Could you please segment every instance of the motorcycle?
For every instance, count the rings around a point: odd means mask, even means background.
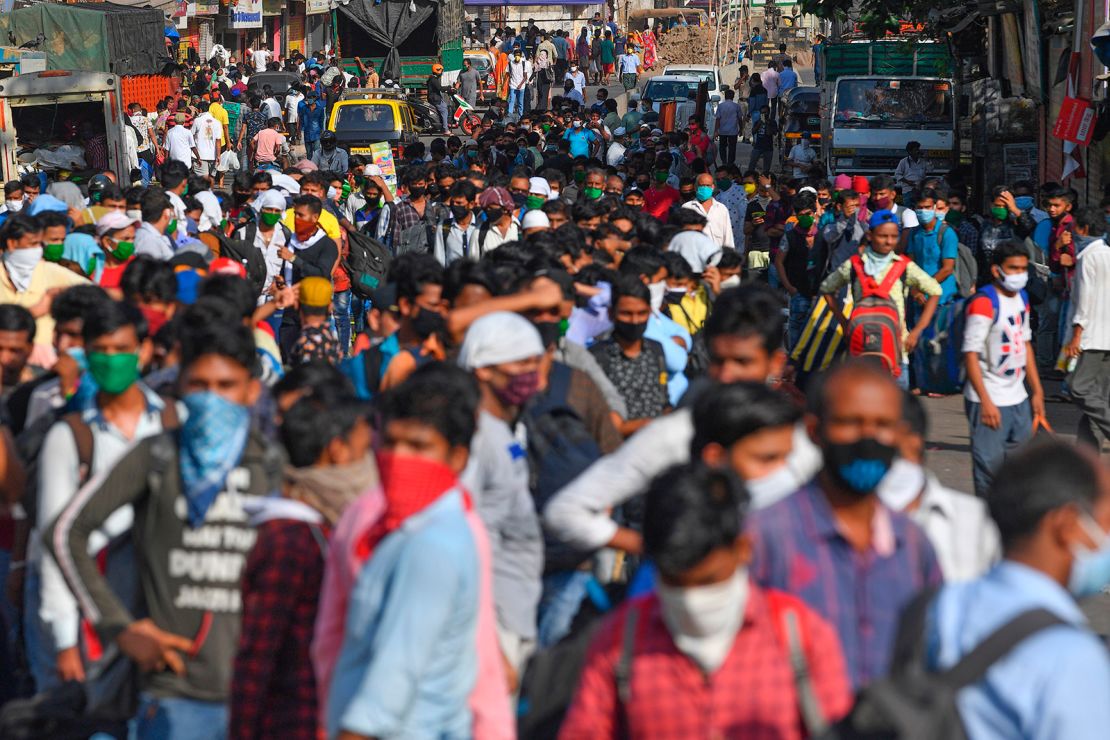
[[[460,96],[456,94],[452,94],[451,99],[454,104],[454,110],[451,117],[455,126],[461,128],[468,135],[470,135],[481,126],[481,117],[475,112],[475,108]]]

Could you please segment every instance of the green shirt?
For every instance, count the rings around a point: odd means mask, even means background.
[[[600,46],[600,52],[601,62],[604,64],[615,64],[615,46],[613,41],[606,39],[601,41]]]

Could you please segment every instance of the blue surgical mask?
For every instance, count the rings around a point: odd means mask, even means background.
[[[1110,536],[1101,529],[1087,513],[1083,513],[1079,523],[1096,544],[1096,549],[1089,549],[1083,545],[1072,546],[1074,559],[1069,578],[1068,588],[1077,599],[1100,593],[1110,582]]]
[[[919,221],[922,225],[930,223],[935,220],[936,215],[934,209],[915,209],[915,213]]]
[[[1017,196],[1015,199],[1015,204],[1021,211],[1028,211],[1034,206],[1034,200],[1032,196]]]
[[[713,186],[697,186],[695,193],[695,197],[698,202],[704,202],[713,197],[714,190]]]

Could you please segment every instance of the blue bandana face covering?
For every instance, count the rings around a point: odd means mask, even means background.
[[[849,492],[862,496],[869,494],[876,489],[879,483],[889,470],[896,455],[896,449],[873,438],[865,437],[850,443],[825,443],[824,450],[826,468],[840,486]]]
[[[203,524],[208,509],[223,489],[228,475],[238,464],[245,448],[250,426],[250,416],[248,407],[230,402],[215,392],[206,391],[187,394],[182,400],[189,414],[180,431],[180,467],[188,509],[189,526],[195,528]]]

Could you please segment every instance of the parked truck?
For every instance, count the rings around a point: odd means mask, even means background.
[[[959,152],[957,116],[958,100],[951,53],[946,43],[896,38],[887,40],[851,40],[827,43],[823,51],[822,76],[822,151],[828,172],[869,175],[891,173],[906,154],[906,145],[911,141],[919,142],[930,172],[945,174],[958,165]]]
[[[130,182],[125,156],[121,118],[123,114],[119,76],[113,73],[58,70],[22,74],[0,81],[0,167],[3,181],[15,180],[25,171],[45,171],[54,173],[63,170],[79,173],[88,169],[84,154],[83,125],[89,124],[84,133],[106,136],[109,168],[124,182]]]

